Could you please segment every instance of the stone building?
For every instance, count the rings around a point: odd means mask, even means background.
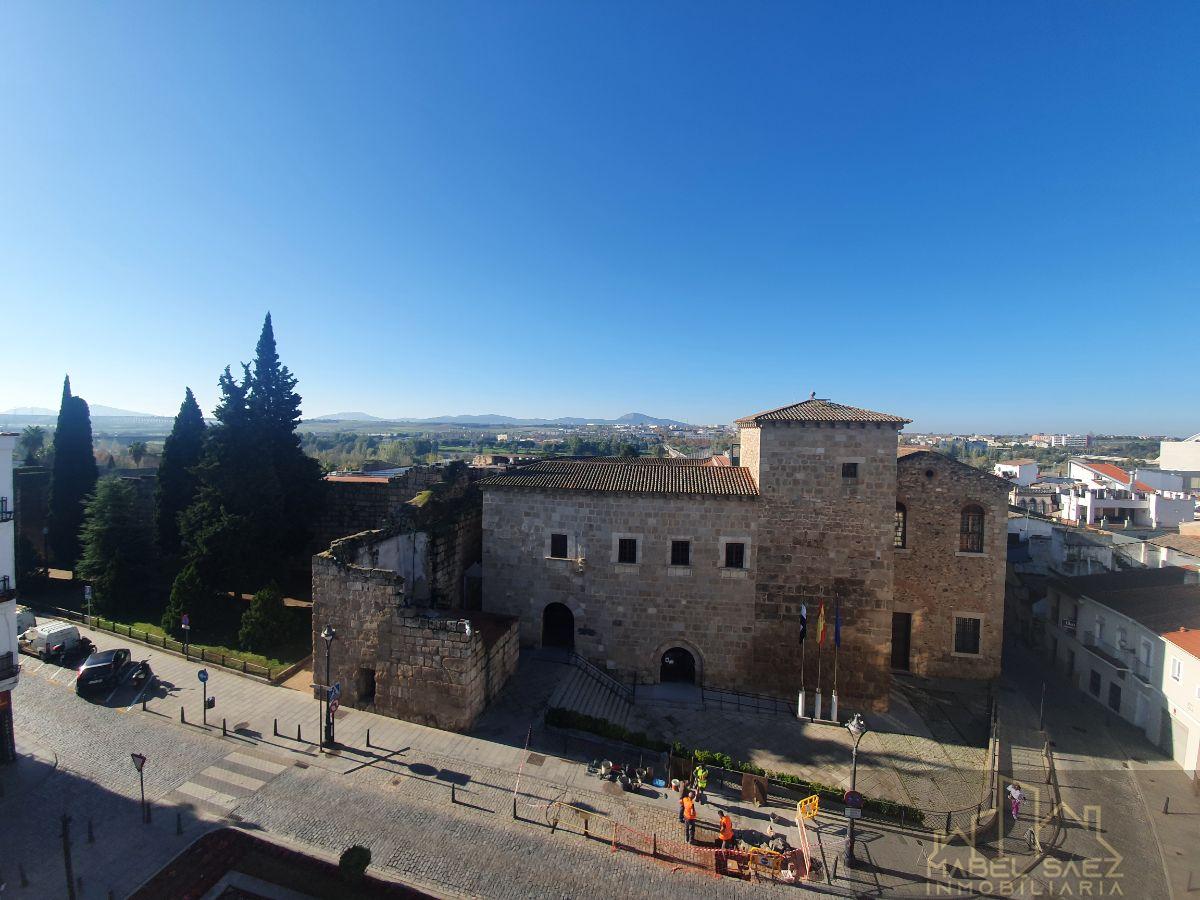
[[[801,684],[800,613],[803,604],[808,614],[804,682],[809,692],[817,687],[816,619],[824,602],[828,631],[821,659],[824,695],[832,686],[834,608],[842,612],[837,689],[844,700],[875,708],[886,707],[893,664],[918,674],[992,677],[999,671],[1008,483],[932,452],[898,457],[898,433],[907,419],[815,399],[739,419],[737,466],[713,459],[549,459],[482,479],[484,608],[520,619],[521,643],[567,646],[622,678],[694,681],[708,686],[794,696]],[[907,636],[907,653],[894,647]]]

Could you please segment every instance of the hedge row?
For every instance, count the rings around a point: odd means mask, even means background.
[[[677,740],[671,747],[672,755],[684,758],[690,758],[703,765],[766,777],[770,780],[795,788],[802,792],[818,795],[822,801],[840,804],[844,801],[844,789],[808,780],[790,773],[770,771],[750,763],[739,761],[724,753],[687,748]],[[925,813],[914,807],[884,799],[864,797],[863,810],[910,825],[924,825]]]
[[[584,731],[610,739],[624,742],[658,752],[663,752],[669,749],[668,743],[651,738],[643,732],[635,732],[602,718],[585,715],[574,711],[562,708],[551,708],[546,711],[544,720],[547,725]]]

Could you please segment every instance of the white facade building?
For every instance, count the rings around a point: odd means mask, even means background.
[[[1076,483],[1063,486],[1060,495],[1060,517],[1069,521],[1090,525],[1104,522],[1132,527],[1155,528],[1175,528],[1182,522],[1191,522],[1195,516],[1196,500],[1188,495],[1178,491],[1157,490],[1131,473],[1113,464],[1070,459],[1067,473]]]
[[[1038,474],[1038,465],[1033,459],[1019,459],[996,463],[993,470],[995,475],[1009,480],[1021,487],[1027,487],[1037,480]]]
[[[1160,441],[1159,468],[1178,471],[1200,472],[1200,434],[1196,434],[1182,441]]]
[[[1048,585],[1049,627],[1045,635],[1051,660],[1076,688],[1138,727],[1152,741],[1194,778],[1200,762],[1200,662],[1194,658],[1200,647],[1200,587],[1196,573],[1178,567],[1156,569],[1132,569],[1104,574],[1051,580]]]
[[[17,685],[19,674],[16,617],[15,519],[13,481],[13,454],[18,436],[13,433],[0,433],[0,764],[15,760],[15,739],[12,710],[12,692]]]

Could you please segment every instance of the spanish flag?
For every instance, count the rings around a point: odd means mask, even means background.
[[[820,605],[817,623],[817,640],[818,646],[823,646],[823,642],[825,637],[825,605],[823,601]]]

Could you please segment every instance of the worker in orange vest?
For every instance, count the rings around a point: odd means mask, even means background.
[[[731,849],[733,844],[734,836],[733,824],[729,816],[724,810],[719,810],[719,837],[722,849]]]
[[[682,815],[685,827],[685,840],[690,844],[694,842],[697,816],[695,805],[694,792],[689,791],[681,798],[680,803],[682,810]]]

